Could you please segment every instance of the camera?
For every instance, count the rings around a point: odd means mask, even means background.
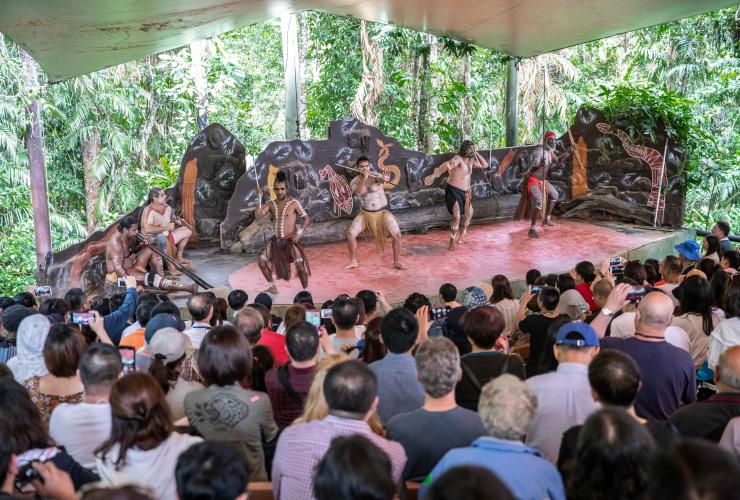
[[[34,466],[34,464],[39,462],[30,462],[20,467],[14,482],[15,488],[19,491],[21,491],[34,480],[40,480],[43,484],[43,479],[38,470]]]
[[[95,315],[91,312],[73,312],[71,315],[71,322],[75,324],[84,325],[88,325],[91,323],[95,322]]]
[[[49,286],[36,286],[34,289],[34,295],[37,297],[44,297],[51,296],[52,292],[51,291],[51,287]]]
[[[117,281],[118,287],[125,288],[126,288],[126,279],[123,277],[119,277]]]
[[[646,287],[639,286],[641,287],[630,287],[627,295],[625,299],[632,303],[637,303],[646,295],[647,291]]]

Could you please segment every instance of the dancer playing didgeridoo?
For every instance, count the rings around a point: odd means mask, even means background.
[[[184,225],[180,219],[173,216],[172,208],[167,203],[167,195],[161,187],[154,187],[149,190],[147,206],[143,210],[141,216],[141,228],[144,236],[152,238],[156,243],[158,248],[176,259],[183,265],[189,265],[189,261],[184,258],[183,254],[189,240],[192,235],[192,231]],[[167,265],[169,276],[177,276],[181,274],[173,263],[168,261]]]
[[[373,172],[369,159],[361,155],[356,162],[357,169],[362,172],[350,182],[353,195],[360,197],[362,206],[360,213],[356,216],[347,232],[347,240],[350,258],[350,262],[344,269],[358,268],[357,253],[357,236],[364,230],[374,241],[378,249],[384,251],[386,239],[389,235],[393,240],[394,267],[398,269],[408,269],[400,262],[401,242],[401,232],[397,220],[388,209],[388,201],[384,189],[384,184],[388,179],[388,175],[383,175],[377,172]]]
[[[530,216],[531,224],[528,235],[532,238],[540,237],[536,230],[537,219],[542,220],[542,225],[554,226],[551,215],[558,198],[558,192],[546,179],[551,167],[557,160],[555,153],[555,132],[547,131],[544,136],[544,145],[534,149],[530,158],[530,169],[523,178],[520,202],[515,214],[514,220],[520,220]]]
[[[471,140],[464,140],[460,146],[458,154],[435,169],[432,175],[427,176],[423,181],[426,186],[430,185],[446,171],[450,173],[445,188],[445,201],[448,212],[451,214],[449,250],[454,250],[456,238],[458,243],[465,243],[465,237],[474,212],[471,202],[470,190],[473,168],[488,169],[488,162],[478,153]],[[462,229],[460,226],[462,218]]]
[[[169,291],[188,291],[195,294],[198,288],[197,284],[188,285],[164,278],[162,258],[146,246],[134,252],[138,227],[136,220],[132,217],[126,216],[118,223],[117,228],[106,244],[105,254],[106,258],[106,281],[116,286],[119,278],[130,276],[135,277],[138,284]],[[147,265],[151,265],[153,272],[147,272]],[[148,240],[148,244],[155,244],[153,240]]]
[[[259,259],[259,266],[268,283],[266,293],[277,294],[278,290],[273,280],[273,273],[281,280],[289,281],[291,273],[291,263],[295,263],[296,270],[304,291],[308,286],[308,277],[310,273],[310,266],[305,256],[303,247],[299,240],[303,232],[310,222],[309,217],[298,200],[288,195],[287,190],[287,175],[282,171],[277,173],[274,182],[274,190],[276,194],[276,199],[271,200],[262,207],[259,214],[260,218],[270,213],[273,217],[275,234],[266,247]],[[299,217],[302,218],[302,225],[297,228],[296,223]],[[262,194],[261,190],[257,192],[261,199]]]

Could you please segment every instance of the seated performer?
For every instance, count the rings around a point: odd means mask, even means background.
[[[153,252],[151,248],[145,246],[136,253],[132,250],[136,247],[136,237],[138,233],[138,225],[133,217],[127,216],[122,219],[106,244],[106,281],[115,286],[119,278],[127,276],[134,276],[140,285],[171,291],[188,291],[195,294],[198,288],[197,284],[187,285],[163,278],[163,265],[161,257]],[[147,265],[152,265],[153,272],[147,272]]]
[[[274,185],[276,199],[271,200],[259,209],[258,219],[270,213],[273,217],[275,234],[259,258],[259,266],[270,287],[264,292],[273,294],[277,294],[278,290],[273,280],[273,272],[281,280],[289,281],[291,272],[291,263],[295,263],[298,276],[304,291],[308,286],[308,277],[310,273],[310,268],[308,262],[305,258],[303,247],[299,240],[303,232],[310,222],[309,217],[298,200],[288,195],[287,190],[287,174],[281,171],[275,176]],[[302,225],[296,229],[296,223],[299,216],[302,220]],[[262,191],[258,189],[258,196],[261,201]]]
[[[162,188],[155,187],[150,189],[148,196],[148,204],[143,210],[141,216],[141,226],[143,234],[154,239],[159,249],[169,254],[185,265],[190,263],[183,256],[185,248],[192,234],[191,230],[183,225],[183,221],[174,216],[172,209],[167,203],[166,194]],[[173,276],[181,275],[173,263],[167,262],[168,273]],[[168,242],[173,248],[169,249]]]
[[[350,262],[344,269],[358,268],[357,253],[357,237],[364,229],[375,242],[379,250],[384,250],[387,236],[391,236],[393,240],[394,267],[398,269],[408,269],[400,262],[401,240],[401,233],[396,218],[388,211],[388,202],[384,189],[384,184],[388,179],[388,175],[383,176],[379,173],[373,172],[369,159],[361,155],[356,162],[357,169],[362,172],[349,183],[353,194],[361,198],[362,208],[359,214],[355,218],[347,232],[347,240],[350,258]]]
[[[555,132],[549,131],[544,134],[544,146],[539,146],[533,150],[530,160],[530,169],[523,178],[522,187],[522,194],[519,205],[515,214],[515,221],[531,216],[531,225],[528,235],[532,238],[540,237],[536,230],[536,223],[538,219],[544,219],[542,225],[554,226],[551,215],[558,198],[558,192],[546,179],[550,168],[557,160],[555,153]]]
[[[488,162],[478,153],[471,140],[464,140],[460,146],[458,154],[451,159],[443,163],[435,169],[432,175],[427,176],[423,181],[426,186],[430,185],[447,170],[449,175],[445,190],[445,201],[447,209],[451,216],[449,250],[455,250],[455,239],[459,243],[465,243],[465,236],[474,212],[471,202],[470,190],[473,168],[488,169]],[[460,221],[464,217],[461,229]]]

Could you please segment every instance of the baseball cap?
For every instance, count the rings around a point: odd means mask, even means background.
[[[183,320],[172,314],[166,313],[160,313],[150,319],[145,329],[145,341],[149,343],[157,331],[164,328],[173,328],[180,332],[185,330],[185,324]]]
[[[577,347],[600,347],[600,341],[598,335],[593,327],[589,324],[578,321],[572,321],[563,325],[558,329],[555,340],[555,345],[565,345]],[[583,339],[569,338],[565,338],[572,333],[576,333],[581,335]]]
[[[690,260],[699,260],[700,256],[700,247],[698,243],[694,240],[687,240],[683,242],[674,246],[674,248],[677,252],[685,257]]]
[[[149,347],[153,357],[158,355],[162,356],[165,363],[169,363],[177,360],[183,357],[190,343],[189,337],[172,327],[166,327],[158,330],[151,339]]]

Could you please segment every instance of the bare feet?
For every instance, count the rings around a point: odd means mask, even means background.
[[[539,238],[539,234],[537,232],[534,228],[530,228],[528,235],[531,238]]]
[[[465,236],[461,236],[458,240],[458,244],[464,244],[466,243]]]
[[[261,293],[264,293],[276,295],[278,292],[278,290],[276,286],[272,286],[262,291]]]
[[[454,238],[450,238],[450,240],[448,248],[449,251],[452,251],[456,250],[455,242]]]
[[[394,262],[394,268],[402,270],[406,270],[409,269],[405,265],[398,261]]]
[[[357,268],[359,267],[358,263],[356,260],[352,260],[348,265],[343,268],[343,270],[347,270]]]
[[[544,226],[555,226],[555,225],[551,218],[547,217],[545,220],[542,224]]]

